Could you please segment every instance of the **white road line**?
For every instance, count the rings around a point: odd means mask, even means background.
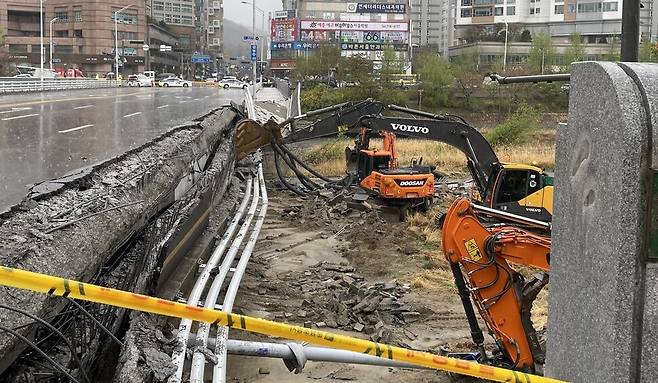
[[[122,117],[126,118],[138,115],[142,113],[143,112],[136,112],[131,114],[125,115]]]
[[[170,106],[167,104],[159,106],[156,108],[159,109],[164,108]]]
[[[92,124],[87,124],[89,125],[85,125],[69,129],[58,131],[58,133],[66,133],[75,131],[95,126]]]
[[[95,106],[93,105],[83,105],[85,106],[80,106],[72,108],[75,110],[89,108]]]
[[[38,114],[28,114],[30,115],[26,115],[11,117],[1,119],[1,121],[5,121],[19,119],[36,116],[40,115]]]
[[[33,108],[29,107],[15,107],[10,110],[5,111],[1,111],[0,114],[4,114],[13,113],[21,111],[31,110]]]

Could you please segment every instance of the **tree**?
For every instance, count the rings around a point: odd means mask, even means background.
[[[308,57],[303,60],[298,60],[295,78],[302,80],[308,79],[310,77],[318,79],[325,79],[328,75],[330,71],[338,66],[338,62],[340,58],[340,49],[334,45],[326,44],[321,45],[319,50],[310,53]]]
[[[658,47],[656,44],[646,40],[642,40],[639,51],[639,62],[658,62]]]
[[[532,41],[532,37],[530,31],[526,29],[524,29],[521,34],[519,40],[521,42],[530,42]]]
[[[580,33],[572,33],[570,36],[570,45],[567,49],[565,53],[565,61],[568,68],[572,62],[583,61],[585,58],[585,50]]]
[[[379,98],[379,84],[373,80],[373,70],[372,61],[359,55],[354,56],[343,58],[339,61],[337,71],[339,81],[343,81],[356,86],[351,86],[346,90],[347,94],[347,98],[352,99]]]
[[[384,87],[393,86],[398,85],[394,83],[394,75],[402,72],[402,66],[400,60],[399,62],[395,51],[390,47],[386,47],[383,52],[381,63],[382,61],[381,74],[381,81]]]
[[[544,32],[533,35],[530,49],[528,57],[528,61],[532,69],[536,72],[544,73],[546,69],[551,67],[554,62],[555,51],[550,34]]]
[[[9,70],[9,55],[6,48],[5,43],[5,31],[0,28],[0,76],[6,76],[10,75]]]
[[[467,108],[472,109],[474,108],[473,102],[474,104],[473,94],[477,86],[479,86],[483,81],[483,75],[478,72],[478,65],[479,51],[475,51],[464,54],[455,58],[451,65],[451,71],[454,77],[457,88],[461,93],[463,97]]]
[[[436,54],[424,54],[417,59],[416,72],[421,83],[421,88],[424,93],[424,99],[436,106],[443,106],[447,105],[451,95],[454,78],[450,64],[446,59]]]

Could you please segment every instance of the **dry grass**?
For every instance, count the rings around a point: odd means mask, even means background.
[[[431,141],[399,138],[397,144],[401,166],[409,165],[413,159],[423,158],[423,163],[436,166],[438,170],[450,176],[460,177],[467,174],[465,154],[446,144]],[[511,162],[536,164],[547,169],[554,169],[555,159],[554,130],[542,130],[533,134],[531,139],[526,143],[514,147],[502,146],[493,148],[502,162]],[[329,176],[342,176],[345,172],[345,148],[353,146],[353,140],[348,138],[341,138],[328,140],[320,144],[316,144],[302,149],[301,157],[310,163],[320,172]],[[382,148],[381,140],[371,140],[371,148]]]

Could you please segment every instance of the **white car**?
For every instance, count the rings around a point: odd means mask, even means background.
[[[152,87],[153,83],[152,79],[145,75],[141,74],[137,75],[131,75],[128,77],[127,84],[130,87]]]
[[[172,77],[161,81],[163,87],[189,87],[193,86],[191,81],[181,79],[176,77]]]
[[[224,78],[218,83],[219,87],[223,87],[224,89],[235,88],[246,89],[249,85],[246,83],[241,81],[234,78]]]

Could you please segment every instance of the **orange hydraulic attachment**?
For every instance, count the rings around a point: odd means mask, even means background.
[[[444,253],[452,268],[455,281],[461,296],[474,340],[484,353],[483,338],[469,299],[472,299],[487,327],[488,331],[494,338],[504,357],[500,362],[518,370],[533,372],[540,370],[544,362],[544,352],[530,318],[530,311],[533,301],[543,286],[547,284],[550,258],[550,237],[536,234],[510,225],[495,225],[486,228],[476,214],[470,201],[464,197],[454,202],[448,211],[443,222],[442,236]],[[523,276],[510,266],[509,262],[538,269],[543,272],[526,280]]]

